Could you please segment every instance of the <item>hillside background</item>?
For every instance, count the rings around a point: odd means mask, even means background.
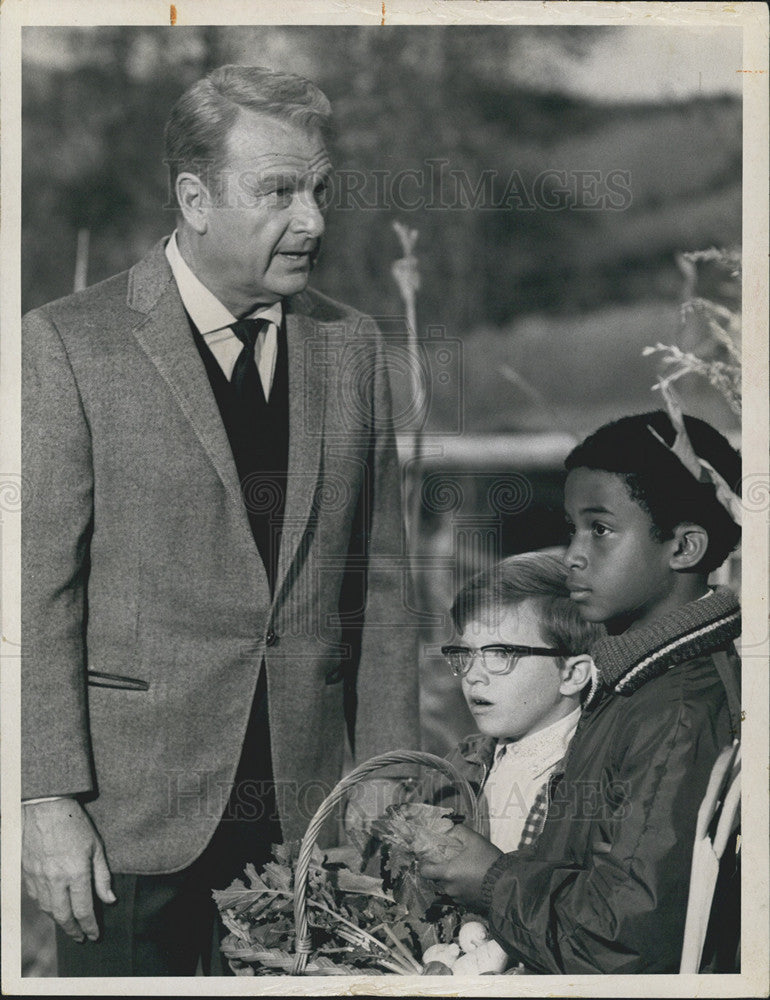
[[[615,411],[648,406],[653,362],[639,357],[642,345],[675,337],[682,280],[674,259],[677,252],[741,242],[741,102],[731,93],[612,102],[612,80],[600,97],[569,93],[569,82],[524,83],[532,44],[548,49],[556,65],[591,62],[592,53],[622,38],[624,29],[582,28],[307,28],[288,28],[180,28],[24,29],[23,307],[28,309],[72,290],[77,230],[90,230],[89,284],[128,267],[175,225],[162,149],[163,126],[171,104],[186,86],[212,67],[228,61],[260,62],[305,73],[319,83],[334,104],[337,126],[331,145],[336,168],[365,177],[362,200],[376,202],[372,171],[422,171],[428,182],[403,185],[404,198],[424,205],[404,213],[388,197],[372,208],[343,207],[331,213],[322,258],[312,281],[322,290],[377,316],[400,317],[404,310],[389,265],[401,253],[390,224],[396,218],[419,230],[420,326],[438,326],[466,344],[465,429],[478,432],[547,428],[555,421],[585,430]],[[568,196],[550,195],[559,207],[491,207],[458,201],[450,170],[499,203],[511,178],[528,193],[543,171],[600,171],[626,173],[629,194],[619,209],[576,209]],[[558,406],[555,415],[537,407],[498,373],[507,362]],[[728,419],[717,400],[698,400],[712,419]],[[431,162],[445,161],[440,185],[431,185]],[[439,409],[430,414],[429,427],[440,427],[447,418]]]

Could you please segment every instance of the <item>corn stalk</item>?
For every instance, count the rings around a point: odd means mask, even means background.
[[[421,372],[416,312],[416,294],[420,286],[418,260],[413,251],[418,237],[418,231],[395,221],[393,227],[401,245],[403,256],[392,264],[391,273],[398,286],[404,304],[411,377],[411,392],[417,419],[412,430],[409,460],[405,482],[405,512],[408,540],[413,551],[418,537],[421,506],[420,488],[421,484],[423,447],[422,430],[426,398],[426,393]]]
[[[659,355],[662,366],[658,380],[652,388],[657,389],[668,386],[686,375],[696,375],[707,380],[726,400],[733,412],[741,417],[741,359],[740,355],[741,311],[697,294],[699,264],[715,265],[725,277],[726,284],[740,287],[741,269],[741,255],[739,250],[712,248],[708,250],[680,254],[676,259],[684,279],[683,303],[681,309],[681,325],[684,330],[690,322],[701,332],[697,342],[689,351],[673,344],[656,343],[643,349],[643,356]]]
[[[89,255],[90,230],[86,228],[80,228],[77,234],[75,265],[73,283],[73,292],[81,291],[87,287],[87,279]]]

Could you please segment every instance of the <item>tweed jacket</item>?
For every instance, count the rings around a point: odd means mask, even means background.
[[[27,314],[23,326],[23,504],[22,683],[23,797],[70,793],[81,797],[105,843],[109,863],[115,872],[156,873],[180,870],[200,855],[217,826],[234,779],[261,663],[266,667],[273,770],[284,837],[300,837],[319,802],[341,776],[346,737],[352,742],[355,762],[388,749],[418,745],[416,633],[407,616],[409,590],[389,387],[380,334],[371,318],[309,290],[286,301],[290,440],[287,491],[275,595],[271,601],[266,573],[250,532],[244,502],[271,504],[270,495],[243,496],[228,439],[164,252],[165,239],[130,271]]]

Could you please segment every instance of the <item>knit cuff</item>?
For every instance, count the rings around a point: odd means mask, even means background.
[[[480,890],[484,911],[488,912],[491,907],[493,893],[496,882],[507,866],[509,855],[503,854],[489,867],[482,881]]]

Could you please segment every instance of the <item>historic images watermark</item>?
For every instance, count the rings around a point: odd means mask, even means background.
[[[267,818],[276,822],[281,815],[295,812],[309,823],[321,802],[334,791],[335,786],[318,780],[304,782],[247,780],[233,786],[229,780],[208,771],[174,772],[166,773],[164,819],[218,819],[250,822]],[[579,822],[626,820],[631,814],[633,806],[629,783],[621,781],[585,781],[555,782],[549,812]],[[381,813],[388,802],[411,797],[419,786],[412,777],[400,782],[395,778],[395,792],[382,782],[357,785],[335,806],[339,817],[360,815],[364,806],[382,800]],[[507,791],[507,797],[496,804],[499,819],[528,815],[527,798],[515,781]]]
[[[296,171],[274,173],[267,157],[265,164],[249,170],[233,171],[224,168],[213,160],[198,160],[188,164],[166,160],[170,178],[187,170],[203,180],[219,208],[252,209],[298,195],[311,201],[323,211],[395,210],[401,212],[434,211],[626,211],[633,202],[631,171],[623,168],[565,167],[558,165],[530,174],[515,168],[506,174],[494,169],[484,169],[474,173],[454,167],[447,158],[428,159],[419,167],[396,170],[345,168],[309,176],[305,165],[298,161]],[[175,209],[177,205],[174,191],[170,184],[164,209]]]
[[[339,210],[384,209],[406,212],[418,211],[513,210],[600,210],[623,211],[631,206],[631,171],[619,169],[606,170],[549,168],[529,177],[515,169],[506,175],[492,169],[483,170],[473,176],[465,169],[452,168],[448,159],[427,159],[423,167],[398,171],[376,170],[367,172],[342,169],[336,171],[332,207]]]

